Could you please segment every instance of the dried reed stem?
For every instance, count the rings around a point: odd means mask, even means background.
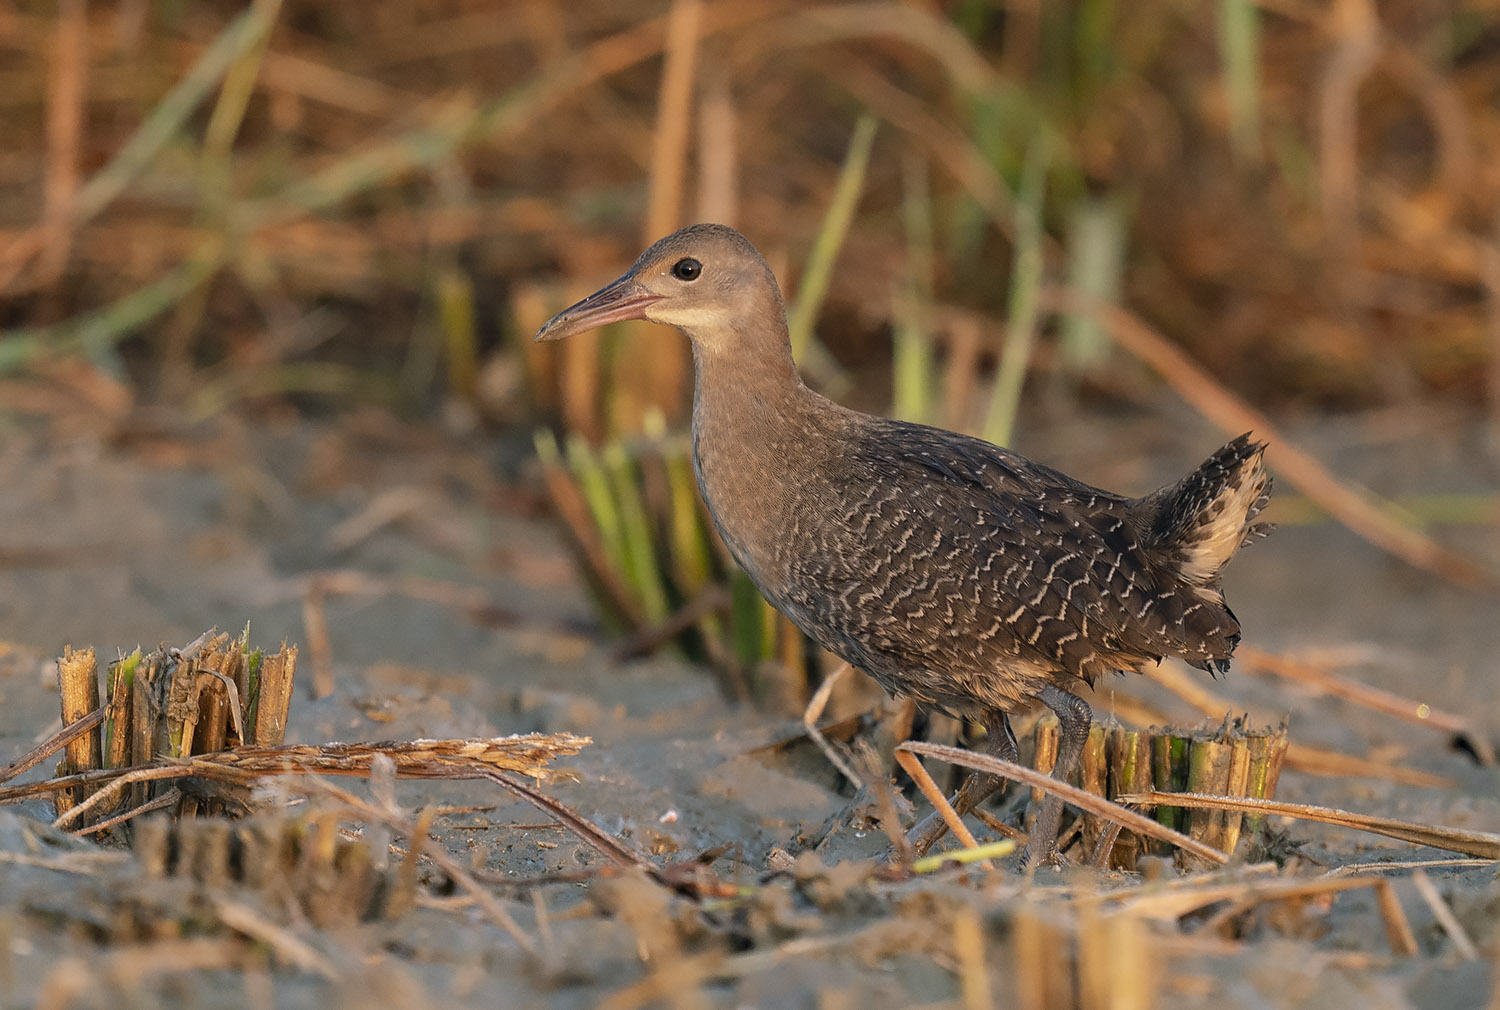
[[[99,686],[95,653],[92,648],[75,651],[70,647],[65,647],[64,655],[57,661],[61,703],[61,718],[64,729],[94,714],[99,708]],[[65,759],[59,765],[59,775],[98,769],[100,762],[100,735],[96,726],[67,743]],[[59,809],[70,808],[83,801],[90,792],[85,788],[79,787],[58,794]]]

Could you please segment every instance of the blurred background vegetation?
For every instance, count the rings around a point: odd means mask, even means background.
[[[40,391],[191,425],[236,407],[328,411],[376,402],[413,419],[438,415],[465,430],[563,430],[565,442],[539,439],[550,487],[617,615],[637,629],[672,617],[753,657],[795,654],[770,611],[726,631],[696,593],[723,580],[680,456],[692,376],[686,341],[643,325],[536,348],[528,337],[554,311],[618,274],[649,241],[696,219],[735,224],[764,250],[787,290],[796,352],[811,382],[852,405],[1009,439],[1020,403],[1053,416],[1083,403],[1149,400],[1163,379],[1223,428],[1265,427],[1263,415],[1447,402],[1494,421],[1500,395],[1500,11],[1488,0],[970,0],[808,4],[786,0],[503,2],[496,0],[41,0],[0,4],[0,411]],[[1292,484],[1393,553],[1474,583],[1494,579],[1402,531],[1403,520],[1351,496],[1290,446],[1273,461]],[[622,457],[616,447],[645,431],[652,449]]]
[[[523,342],[546,314],[622,270],[646,242],[695,219],[722,220],[744,229],[772,260],[797,311],[804,365],[819,384],[865,407],[1005,435],[1023,373],[1043,403],[1136,392],[1153,378],[1114,346],[1096,316],[1057,314],[1068,289],[1125,306],[1243,398],[1268,407],[1354,408],[1440,397],[1493,407],[1500,385],[1500,11],[1484,0],[1095,0],[801,4],[777,0],[614,2],[209,0],[23,1],[0,6],[0,96],[7,140],[0,164],[0,367],[46,371],[77,355],[142,395],[203,417],[235,401],[298,394],[380,400],[423,413],[438,397],[499,421],[555,418],[592,439],[637,428],[651,405],[682,421],[690,382],[684,342],[634,330],[539,353]]]

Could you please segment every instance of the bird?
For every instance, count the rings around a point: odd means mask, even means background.
[[[678,328],[689,337],[694,358],[691,457],[702,497],[729,553],[767,600],[819,645],[871,676],[890,693],[984,726],[991,755],[1014,762],[1018,751],[1009,715],[1040,702],[1057,714],[1060,730],[1053,776],[1065,780],[1080,762],[1092,709],[1080,694],[1107,672],[1134,671],[1172,655],[1214,675],[1226,671],[1242,631],[1221,590],[1221,570],[1241,547],[1270,531],[1257,517],[1271,493],[1262,444],[1246,434],[1227,443],[1187,476],[1140,498],[1113,494],[974,436],[851,410],[806,386],[793,360],[784,302],[773,271],[750,241],[729,226],[705,223],[688,226],[652,244],[620,278],[554,316],[534,336],[539,342],[560,339],[607,324],[644,319]],[[1035,821],[1023,859],[1031,865],[1055,861],[1062,799],[1049,793]],[[976,772],[954,796],[960,815],[996,790],[1004,780]],[[909,839],[924,852],[946,829],[936,814],[912,829]]]

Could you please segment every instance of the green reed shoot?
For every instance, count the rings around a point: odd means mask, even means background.
[[[835,188],[797,288],[797,294],[788,312],[789,335],[794,356],[807,370],[826,379],[836,368],[823,349],[814,340],[814,329],[818,313],[826,296],[833,269],[861,195],[878,122],[867,113],[857,121]]]
[[[1259,9],[1254,0],[1218,0],[1217,28],[1224,85],[1228,108],[1230,140],[1236,156],[1243,164],[1252,164],[1260,158],[1260,79],[1259,68],[1260,50]]]
[[[1007,445],[1012,436],[1038,319],[1039,299],[1043,276],[1043,231],[1042,214],[1047,173],[1051,159],[1051,141],[1045,132],[1034,137],[1028,148],[1015,208],[1015,242],[1005,340],[996,377],[994,391],[982,430],[984,438],[998,445]]]
[[[1118,298],[1123,282],[1127,219],[1124,202],[1117,195],[1098,198],[1083,198],[1072,207],[1068,223],[1067,276],[1070,289],[1105,304],[1114,303]],[[1064,374],[1076,376],[1096,371],[1107,359],[1112,342],[1099,324],[1090,316],[1068,314],[1062,321],[1059,348]]]
[[[893,366],[893,412],[896,417],[919,422],[932,421],[933,355],[930,310],[934,286],[934,242],[930,184],[926,159],[912,154],[903,161],[903,189],[902,216],[907,246],[906,269],[901,287],[894,301]]]

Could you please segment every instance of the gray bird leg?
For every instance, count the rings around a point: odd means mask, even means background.
[[[960,818],[1004,785],[1004,777],[975,772],[969,775],[950,802]],[[1015,762],[1018,755],[1017,743],[1006,713],[994,710],[984,719],[988,735],[987,752],[998,759]],[[935,811],[908,832],[907,842],[918,856],[924,855],[948,830],[940,814]]]
[[[1038,696],[1058,717],[1060,725],[1058,755],[1052,774],[1055,779],[1066,782],[1077,768],[1087,738],[1091,721],[1091,710],[1087,701],[1050,684]],[[1038,865],[1055,860],[1062,805],[1062,797],[1050,792],[1045,797],[1041,811],[1034,824],[1027,852],[1027,865]]]

